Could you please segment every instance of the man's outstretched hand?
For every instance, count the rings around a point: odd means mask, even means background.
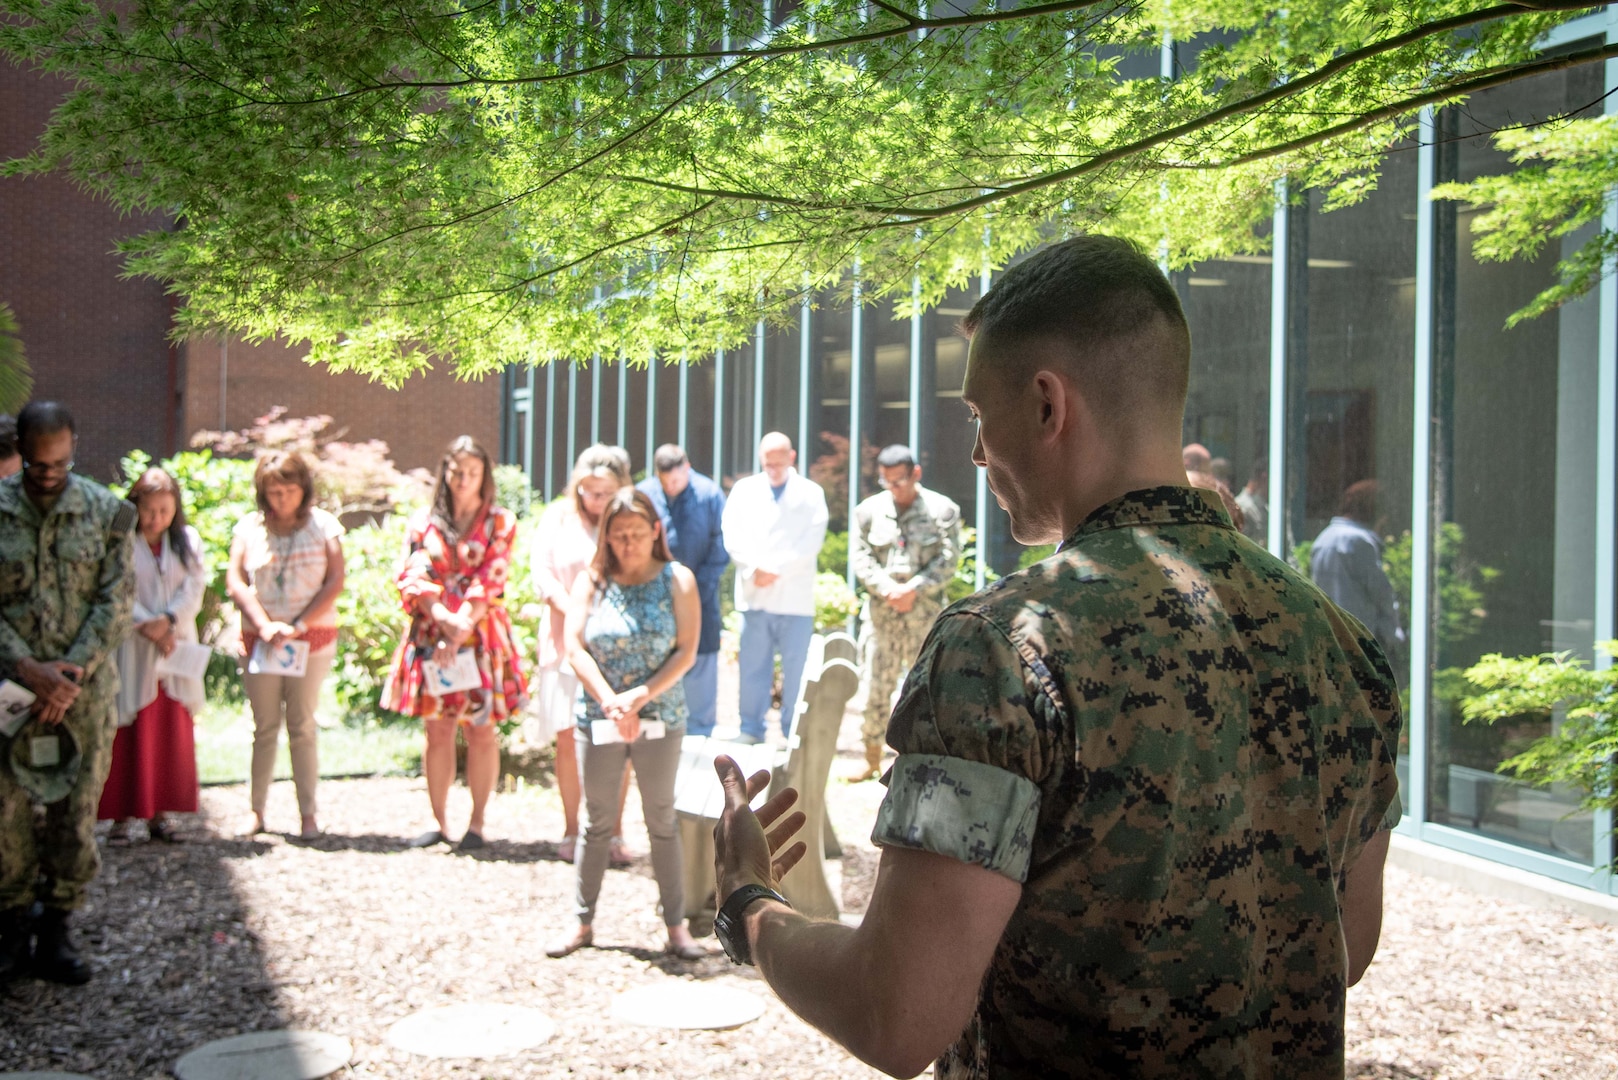
[[[787,814],[798,798],[796,790],[787,788],[755,812],[750,809],[751,800],[768,787],[771,774],[763,769],[746,779],[735,760],[722,754],[715,759],[715,767],[725,792],[726,806],[715,829],[716,887],[718,903],[721,907],[732,892],[745,884],[759,884],[772,888],[807,853],[807,845],[801,841],[787,845],[807,820],[800,810]]]

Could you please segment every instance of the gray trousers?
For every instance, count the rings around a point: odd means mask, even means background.
[[[684,918],[682,855],[674,804],[675,781],[681,753],[682,731],[675,729],[656,741],[642,738],[631,744],[591,745],[585,730],[577,729],[575,741],[581,777],[585,815],[577,851],[576,911],[582,925],[592,924],[603,877],[609,861],[612,828],[617,815],[626,758],[632,762],[650,842],[652,866],[659,889],[663,916],[666,926],[680,926]]]

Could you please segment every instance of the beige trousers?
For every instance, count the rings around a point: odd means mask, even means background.
[[[283,717],[288,736],[292,773],[301,816],[313,816],[316,812],[316,788],[318,776],[317,725],[316,712],[321,686],[335,659],[335,647],[309,655],[305,676],[297,677],[242,672],[241,680],[253,714],[255,730],[251,766],[251,802],[254,813],[263,816],[273,775]]]

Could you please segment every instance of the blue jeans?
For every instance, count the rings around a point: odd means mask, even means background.
[[[813,616],[780,614],[760,611],[746,611],[739,646],[739,709],[741,734],[764,738],[765,716],[770,704],[776,653],[781,657],[783,684],[781,720],[784,733],[791,728],[814,625]]]
[[[694,663],[682,680],[688,711],[686,734],[701,736],[711,735],[717,715],[718,675],[718,651],[705,653],[698,653]]]

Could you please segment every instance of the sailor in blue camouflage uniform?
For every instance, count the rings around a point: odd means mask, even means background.
[[[81,757],[77,779],[66,797],[45,806],[42,826],[35,827],[33,800],[7,767],[0,766],[0,980],[29,970],[50,980],[79,985],[92,977],[69,932],[69,914],[80,907],[101,864],[93,831],[116,728],[117,647],[130,630],[134,587],[131,537],[137,518],[135,508],[95,482],[72,473],[77,438],[70,412],[53,402],[36,402],[24,408],[17,418],[23,472],[0,481],[0,675],[34,692],[36,718],[48,725],[62,724],[77,744]],[[36,900],[43,905],[37,920],[30,916]]]
[[[787,1005],[869,1063],[901,1077],[935,1064],[944,1080],[1031,1080],[1052,1077],[1342,1080],[1346,990],[1372,962],[1380,932],[1383,863],[1398,810],[1395,752],[1402,722],[1394,677],[1374,637],[1299,574],[1237,532],[1217,498],[1185,486],[1178,444],[1189,369],[1190,339],[1176,293],[1151,258],[1123,240],[1083,236],[1046,249],[1006,272],[963,323],[971,339],[963,399],[979,421],[974,457],[1023,544],[1062,542],[1057,554],[944,611],[928,637],[888,726],[897,754],[872,839],[884,849],[871,903],[858,930],[804,918],[764,892],[803,854],[789,792],[750,812],[769,774],[744,779],[731,761],[719,762],[728,804],[715,835],[721,925],[734,953],[752,958]]]

